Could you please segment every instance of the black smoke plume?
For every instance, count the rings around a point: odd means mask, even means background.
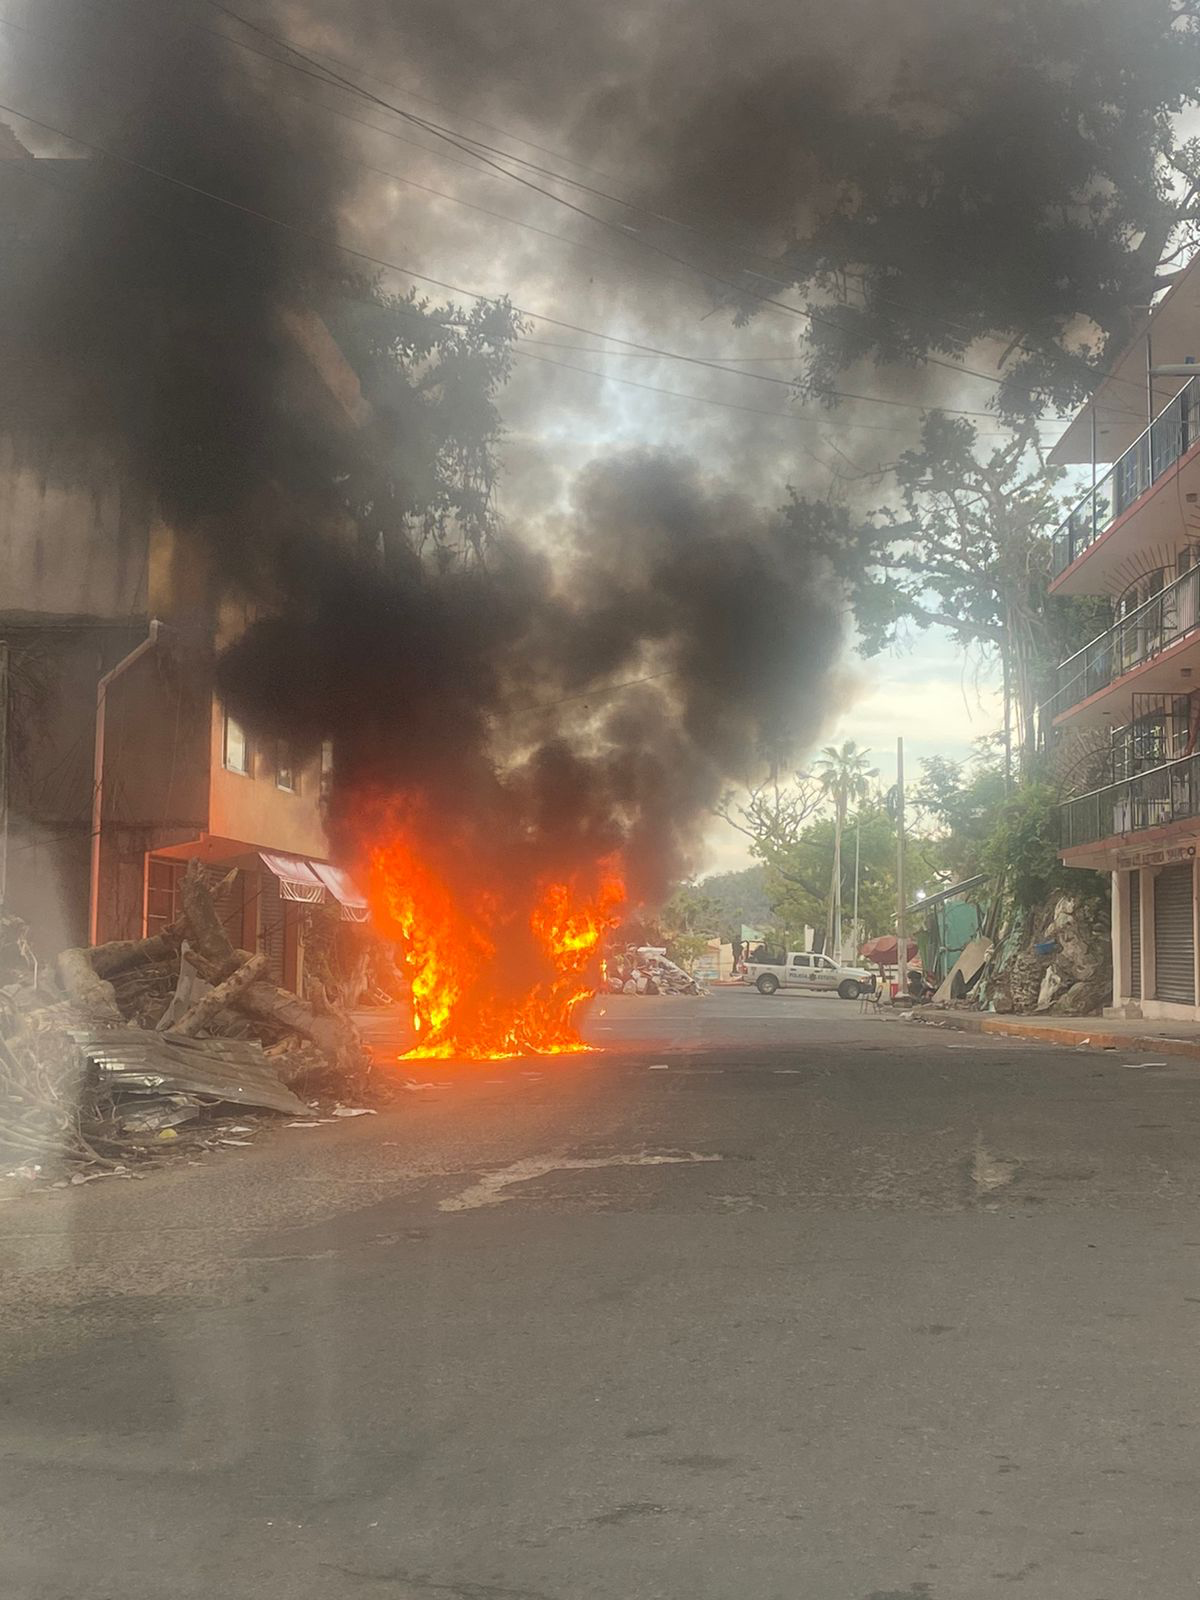
[[[838,650],[839,621],[818,573],[801,568],[786,525],[684,461],[634,453],[597,464],[584,478],[548,552],[511,533],[480,563],[431,563],[396,548],[384,559],[349,529],[336,484],[340,461],[328,417],[303,396],[292,314],[298,306],[336,304],[336,253],[315,241],[333,232],[356,183],[325,117],[247,82],[245,58],[215,38],[161,25],[143,7],[67,7],[65,32],[31,40],[19,98],[36,116],[97,148],[57,147],[46,130],[22,128],[38,159],[13,154],[1,174],[17,216],[3,324],[6,363],[30,379],[18,402],[10,385],[4,425],[52,476],[83,481],[98,459],[115,461],[126,482],[200,557],[210,582],[196,620],[223,594],[248,600],[259,616],[217,665],[226,702],[259,732],[286,738],[308,753],[332,738],[338,777],[332,827],[348,852],[365,807],[407,796],[455,834],[548,864],[624,851],[634,893],[653,896],[690,862],[702,823],[725,786],[819,729],[825,678]],[[282,8],[268,20],[285,29],[298,19]]]

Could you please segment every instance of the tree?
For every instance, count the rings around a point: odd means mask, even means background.
[[[806,775],[781,779],[776,769],[769,779],[747,787],[742,798],[734,790],[726,793],[717,808],[717,814],[753,842],[757,854],[774,849],[785,849],[795,843],[809,820],[824,802],[826,796],[821,784]]]
[[[691,973],[697,960],[705,951],[714,937],[719,937],[720,908],[716,900],[704,892],[704,887],[689,883],[681,885],[663,907],[659,918],[665,937],[668,957]]]
[[[809,558],[826,561],[844,586],[868,655],[899,645],[907,628],[944,627],[961,645],[1001,665],[1006,706],[1013,709],[1022,765],[1028,767],[1037,742],[1037,709],[1068,638],[1082,635],[1081,643],[1105,626],[1104,602],[1051,599],[1047,596],[1050,534],[1064,511],[1055,487],[1061,474],[1046,466],[1033,429],[1017,429],[998,446],[980,454],[978,432],[968,420],[934,412],[924,422],[919,446],[901,455],[895,470],[903,511],[886,510],[875,520],[855,525],[847,512],[838,530],[830,524],[827,509],[794,495],[786,511],[804,538]]]
[[[525,325],[506,299],[471,306],[437,305],[413,291],[401,296],[388,293],[377,283],[352,283],[324,309],[325,318],[354,367],[372,409],[371,426],[348,437],[338,475],[346,508],[358,526],[362,542],[389,563],[409,559],[412,553],[445,565],[459,559],[482,560],[497,532],[493,495],[498,475],[496,450],[503,432],[495,398],[510,374],[513,342]]]
[[[846,739],[841,746],[826,746],[814,763],[816,780],[822,792],[832,800],[834,808],[834,835],[827,922],[826,945],[836,956],[840,955],[842,941],[841,858],[841,839],[849,805],[864,800],[870,791],[870,780],[878,776],[878,769],[868,766],[869,751],[859,749],[855,741]]]
[[[1179,138],[1177,118],[1200,94],[1200,25],[1196,0],[1089,0],[1085,5],[1043,0],[938,7],[936,29],[920,7],[916,15],[932,43],[912,42],[890,98],[838,98],[833,84],[814,89],[827,98],[805,165],[804,223],[776,260],[776,275],[807,291],[813,318],[807,383],[814,394],[828,395],[845,369],[869,359],[879,365],[921,365],[931,354],[960,359],[979,341],[992,342],[1005,375],[999,405],[1011,417],[1074,404],[1088,392],[1165,280],[1160,269],[1195,247],[1200,216],[1200,140]]]
[[[921,776],[910,792],[913,811],[916,850],[929,868],[947,874],[957,882],[983,871],[984,853],[999,811],[1005,802],[1005,778],[1002,763],[990,756],[977,757],[969,765],[937,756],[920,760]]]
[[[747,868],[708,876],[701,881],[699,888],[715,904],[718,914],[718,930],[722,941],[731,944],[740,938],[743,925],[759,928],[770,921],[772,910],[767,896],[764,865],[760,862]]]

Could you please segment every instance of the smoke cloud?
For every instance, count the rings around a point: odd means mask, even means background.
[[[596,462],[574,482],[569,509],[542,508],[536,539],[511,526],[484,568],[441,568],[395,553],[386,566],[347,535],[328,416],[305,397],[289,311],[334,302],[347,265],[319,242],[350,223],[371,233],[384,183],[361,165],[375,146],[326,111],[346,98],[137,3],[57,7],[50,28],[17,44],[3,71],[12,99],[124,160],[67,160],[51,135],[17,126],[42,159],[0,161],[0,181],[35,220],[10,255],[1,327],[6,365],[23,378],[0,403],[3,426],[61,475],[103,456],[205,557],[214,590],[247,598],[261,615],[220,663],[220,689],[252,726],[311,748],[336,740],[340,794],[332,826],[348,850],[364,805],[405,794],[502,849],[552,859],[625,850],[635,893],[652,896],[689,864],[702,824],[724,787],[817,736],[827,711],[841,628],[824,574],[802,565],[785,520],[761,508],[752,470],[723,483],[679,455],[625,449]],[[1011,130],[1016,53],[1027,44],[1029,6],[868,0],[843,5],[649,5],[458,0],[282,1],[250,12],[263,27],[376,70],[433,98],[518,128],[590,166],[572,170],[602,188],[608,172],[650,213],[639,226],[724,272],[804,244],[804,231],[904,129],[926,129],[968,105],[982,160],[1006,96]],[[1024,164],[1045,161],[1056,108],[1017,96],[1029,119],[987,224],[1017,241],[1028,235]],[[636,247],[606,241],[631,266],[613,296],[695,318],[712,302],[638,277]],[[201,6],[188,16],[246,40],[230,20]],[[169,172],[189,189],[161,184],[145,168]],[[545,247],[522,243],[507,265]]]

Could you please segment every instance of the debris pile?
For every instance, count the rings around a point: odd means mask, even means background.
[[[311,1003],[274,985],[266,976],[267,958],[233,948],[215,908],[221,885],[212,886],[199,862],[191,862],[182,881],[182,913],[177,922],[153,937],[60,952],[51,970],[37,965],[21,920],[0,914],[0,1157],[30,1176],[65,1168],[123,1171],[175,1140],[184,1124],[212,1125],[212,1117],[261,1109],[308,1119],[311,1106],[297,1093],[344,1092],[362,1087],[370,1064],[358,1034],[330,980],[316,985]]]
[[[650,995],[668,993],[702,995],[706,992],[697,980],[657,949],[631,946],[622,951],[610,954],[606,959],[606,982],[610,992]]]

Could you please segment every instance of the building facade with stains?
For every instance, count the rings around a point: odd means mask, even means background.
[[[333,761],[330,746],[302,755],[277,741],[260,741],[228,715],[215,693],[213,667],[219,652],[251,618],[223,597],[195,544],[180,539],[111,462],[68,436],[36,442],[0,434],[0,906],[27,921],[40,959],[66,946],[151,934],[174,920],[179,910],[179,881],[190,858],[222,870],[221,912],[235,946],[266,952],[275,981],[302,992],[306,928],[316,907],[358,922],[367,910],[346,876],[330,862],[323,819]],[[294,357],[287,375],[289,404],[309,408],[317,427],[357,428],[367,409],[356,374],[317,315],[298,308],[286,325]],[[15,201],[4,243],[19,246],[23,218],[37,218],[15,165],[33,160],[11,137],[0,146],[0,188]]]
[[[1054,691],[1041,713],[1070,792],[1059,813],[1062,862],[1111,875],[1114,1008],[1121,1013],[1161,1019],[1200,1019],[1200,364],[1200,286],[1200,266],[1192,264],[1153,309],[1093,397],[1058,443],[1051,460],[1084,469],[1086,490],[1053,538],[1051,592],[1062,596],[1103,596],[1111,603],[1110,625],[1058,667]]]

